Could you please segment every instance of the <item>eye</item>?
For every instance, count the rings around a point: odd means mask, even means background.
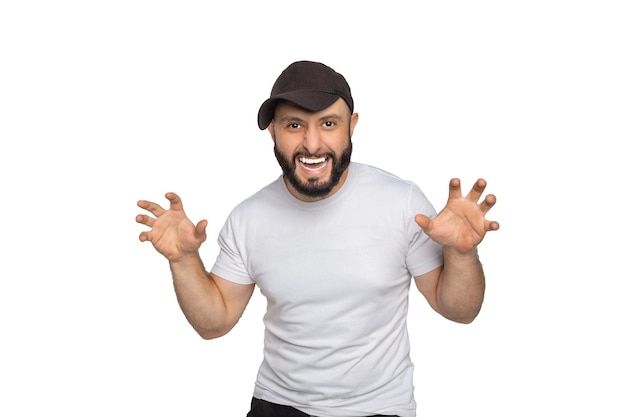
[[[328,128],[333,127],[335,124],[335,122],[331,121],[325,121],[323,125]]]
[[[288,123],[286,127],[289,129],[295,130],[300,128],[300,124],[296,122],[290,122],[292,123]]]

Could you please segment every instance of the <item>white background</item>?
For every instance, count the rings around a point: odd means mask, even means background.
[[[342,73],[350,82],[360,120],[354,136],[354,160],[378,166],[419,184],[439,210],[445,203],[449,178],[460,177],[466,190],[477,177],[485,177],[499,202],[487,217],[501,222],[501,230],[489,234],[479,249],[489,281],[482,315],[470,326],[449,323],[431,311],[416,291],[412,291],[410,328],[419,416],[488,416],[625,415],[624,269],[623,144],[626,137],[626,15],[621,1],[458,1],[410,2],[286,1],[125,1],[7,1],[0,4],[0,221],[0,348],[1,416],[245,416],[261,354],[263,297],[257,292],[238,326],[225,338],[204,342],[193,332],[177,306],[166,261],[137,236],[145,228],[135,223],[137,199],[152,199],[164,204],[167,190],[180,193],[191,220],[209,219],[209,237],[201,252],[209,268],[216,256],[216,237],[231,207],[279,175],[268,133],[256,127],[256,113],[279,73],[295,59],[321,60]]]

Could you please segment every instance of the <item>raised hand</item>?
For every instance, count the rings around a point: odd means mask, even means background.
[[[202,220],[196,226],[188,219],[183,209],[182,201],[177,194],[169,192],[164,196],[170,201],[170,209],[166,210],[154,202],[140,200],[137,205],[153,214],[154,218],[144,214],[136,215],[136,221],[151,228],[151,230],[140,233],[139,238],[141,242],[150,241],[158,252],[167,258],[170,262],[174,262],[189,254],[197,252],[202,243],[206,240],[206,234],[207,220]]]
[[[450,181],[449,190],[449,196],[446,206],[435,218],[431,219],[421,213],[415,216],[416,223],[435,241],[444,246],[450,246],[461,252],[469,252],[481,242],[488,231],[497,230],[499,226],[498,222],[486,220],[484,215],[496,204],[496,197],[491,194],[487,195],[482,202],[478,202],[485,189],[487,184],[484,179],[478,179],[466,197],[462,196],[460,179],[455,178]]]

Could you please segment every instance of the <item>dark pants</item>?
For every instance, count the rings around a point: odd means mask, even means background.
[[[311,416],[292,407],[273,403],[255,398],[253,398],[251,404],[251,409],[247,416],[248,417],[311,417]],[[386,416],[377,414],[368,417],[399,417],[397,416]]]

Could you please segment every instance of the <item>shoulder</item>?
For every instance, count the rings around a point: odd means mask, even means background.
[[[235,209],[244,209],[250,206],[253,206],[260,203],[270,201],[274,201],[280,196],[281,192],[280,182],[280,178],[277,179],[268,184],[253,194],[243,200],[235,206]]]
[[[416,183],[410,180],[404,179],[394,174],[380,168],[365,164],[359,163],[353,163],[350,169],[354,171],[356,183],[365,188],[375,188],[382,192],[398,193],[407,195],[413,193],[424,195]]]
[[[411,213],[417,212],[430,214],[434,213],[434,208],[419,186],[414,182],[410,180],[402,178],[394,174],[380,168],[365,164],[357,163],[351,165],[351,171],[354,167],[355,187],[361,195],[368,195],[370,200],[375,200],[377,205],[391,205],[400,209],[404,209]]]
[[[282,179],[279,177],[256,192],[238,203],[231,211],[229,215],[229,220],[237,223],[255,219],[264,218],[272,215],[278,211],[281,211],[281,207],[285,207],[285,191]]]

